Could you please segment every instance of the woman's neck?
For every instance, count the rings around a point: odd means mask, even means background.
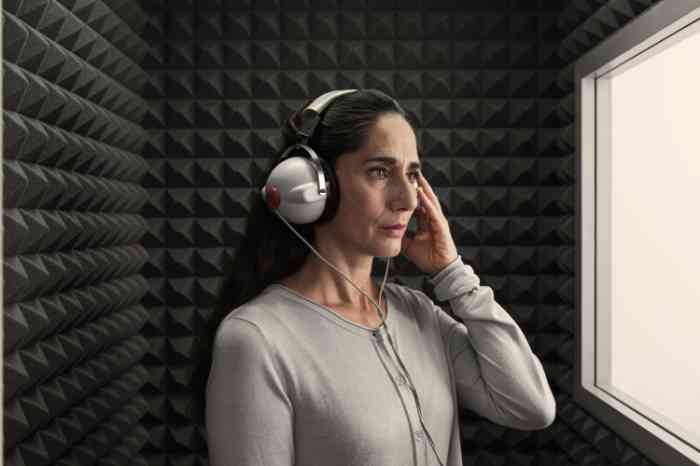
[[[367,298],[334,269],[324,262],[317,258],[314,260],[309,258],[296,273],[284,278],[281,283],[320,303],[334,307],[340,307],[358,309],[366,309],[376,312],[375,308]],[[335,265],[344,275],[348,277],[363,291],[378,303],[379,289],[371,278],[371,258],[369,262],[353,268],[341,265]]]

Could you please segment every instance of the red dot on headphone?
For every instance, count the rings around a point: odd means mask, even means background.
[[[267,206],[271,209],[276,210],[279,206],[281,202],[281,198],[280,194],[278,190],[275,186],[271,185],[265,185],[265,197]]]

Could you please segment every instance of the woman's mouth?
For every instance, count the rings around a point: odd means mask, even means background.
[[[397,225],[385,226],[387,227],[382,227],[381,230],[387,234],[393,237],[402,237],[406,228],[406,225],[395,224]]]

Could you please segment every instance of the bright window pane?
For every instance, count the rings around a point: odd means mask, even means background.
[[[685,430],[699,445],[700,433],[700,247],[700,89],[700,29],[696,27],[694,33],[657,52],[651,51],[643,59],[599,79],[599,105],[607,114],[610,173],[610,289],[609,374],[602,373],[598,384],[624,394],[660,415],[657,419]]]

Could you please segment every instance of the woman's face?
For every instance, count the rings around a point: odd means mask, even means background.
[[[336,162],[336,170],[341,196],[337,214],[328,225],[334,238],[338,239],[341,249],[352,249],[361,254],[376,257],[395,257],[401,252],[401,241],[408,223],[417,205],[417,189],[420,166],[415,135],[409,123],[397,113],[380,116],[369,132],[366,145],[358,151],[341,155]],[[392,231],[384,228],[396,224],[404,225],[404,230]]]

